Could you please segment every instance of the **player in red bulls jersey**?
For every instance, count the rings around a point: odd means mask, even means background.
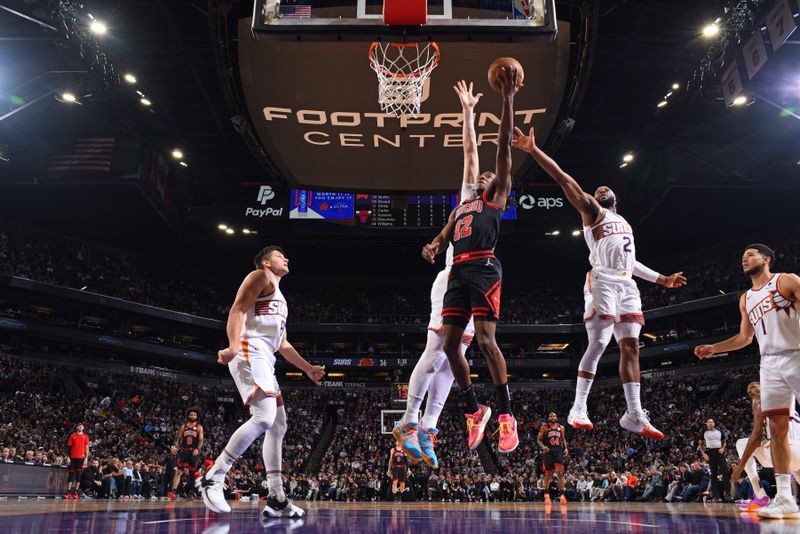
[[[775,474],[777,493],[771,503],[756,512],[759,517],[771,519],[800,516],[800,511],[791,491],[790,473],[792,457],[790,439],[790,414],[794,412],[795,398],[800,398],[800,288],[800,278],[795,274],[771,273],[776,257],[775,252],[768,246],[759,243],[746,246],[741,260],[744,274],[750,277],[752,286],[740,299],[741,326],[738,334],[724,341],[711,345],[701,345],[695,348],[695,354],[701,359],[743,348],[751,344],[754,336],[757,338],[760,352],[760,393],[761,415],[769,420],[768,429],[771,439],[771,453]]]
[[[235,431],[212,467],[196,482],[207,508],[218,513],[228,513],[232,510],[224,498],[223,485],[226,476],[235,462],[258,437],[264,435],[263,456],[269,493],[262,514],[268,517],[301,517],[306,513],[290,501],[285,494],[282,478],[282,441],[287,429],[286,414],[274,370],[275,354],[279,352],[287,361],[305,373],[314,383],[319,384],[324,374],[324,367],[311,365],[294,348],[286,337],[287,304],[279,286],[281,280],[289,272],[288,261],[281,247],[269,246],[258,252],[254,258],[255,270],[248,274],[241,285],[229,313],[226,330],[229,346],[218,352],[218,363],[227,365],[244,404],[250,408],[251,418]]]
[[[387,476],[391,478],[392,482],[391,491],[395,501],[401,500],[406,487],[408,468],[408,459],[399,441],[390,451],[389,463],[387,472]]]
[[[438,236],[423,248],[423,257],[431,263],[449,239],[454,249],[453,262],[443,303],[442,317],[444,334],[444,349],[456,382],[465,400],[467,410],[468,446],[474,450],[482,441],[491,410],[488,406],[479,404],[471,383],[469,365],[461,349],[462,337],[470,319],[474,318],[475,334],[479,347],[487,362],[496,391],[499,411],[499,452],[508,453],[516,449],[519,443],[516,420],[512,414],[505,359],[495,340],[496,323],[500,315],[500,302],[502,283],[502,268],[494,253],[500,230],[500,222],[511,188],[511,140],[514,114],[513,105],[517,74],[516,69],[504,67],[498,77],[503,98],[503,107],[499,131],[495,173],[485,172],[478,177],[475,199],[466,200],[451,213],[449,222]]]
[[[639,291],[633,276],[671,288],[686,286],[686,279],[681,272],[666,276],[661,275],[637,261],[633,232],[626,220],[617,213],[617,200],[613,191],[605,186],[598,187],[594,195],[587,194],[574,179],[536,145],[533,127],[527,137],[517,127],[514,146],[530,154],[534,159],[561,187],[570,203],[579,211],[582,220],[584,237],[590,252],[589,258],[592,269],[587,275],[584,287],[585,311],[584,320],[589,344],[579,365],[575,399],[566,421],[576,429],[592,429],[593,425],[588,417],[587,400],[598,364],[613,334],[620,349],[620,372],[628,410],[619,421],[624,429],[654,439],[661,439],[665,436],[650,423],[648,412],[643,409],[640,397],[639,335],[644,322]]]
[[[545,471],[544,486],[544,501],[546,505],[551,503],[549,491],[552,474],[556,472],[558,479],[560,504],[566,504],[567,500],[564,494],[564,460],[569,454],[565,438],[565,428],[558,421],[557,416],[554,412],[550,412],[546,424],[541,427],[537,437],[537,443],[543,453],[543,466]]]
[[[175,494],[181,479],[182,474],[188,474],[190,483],[193,483],[194,475],[199,467],[202,460],[200,454],[204,441],[203,426],[198,422],[199,414],[199,408],[190,408],[186,414],[187,422],[182,425],[179,430],[175,445],[178,449],[178,469],[176,471],[172,486],[172,491],[168,492],[168,496],[171,500],[175,500]]]

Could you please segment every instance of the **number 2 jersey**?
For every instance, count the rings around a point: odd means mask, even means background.
[[[634,266],[636,262],[634,238],[632,228],[622,216],[608,209],[602,209],[597,221],[592,225],[583,227],[584,237],[590,251],[589,258],[592,269],[588,274],[584,286],[585,311],[584,320],[588,321],[598,316],[602,320],[612,320],[616,322],[644,324],[644,317],[641,311],[641,299],[636,282],[632,279]]]

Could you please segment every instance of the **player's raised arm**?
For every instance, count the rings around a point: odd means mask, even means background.
[[[422,257],[431,264],[434,264],[436,255],[443,251],[452,233],[455,222],[455,209],[450,214],[448,221],[442,230],[430,243],[423,246],[422,251]]]
[[[584,225],[588,226],[596,221],[600,213],[601,208],[593,196],[585,192],[574,178],[561,169],[557,163],[540,148],[536,145],[534,128],[530,129],[529,135],[525,136],[519,128],[515,128],[515,136],[513,142],[513,146],[530,154],[543,170],[554,179],[564,192],[569,202],[580,212]]]
[[[241,349],[241,339],[242,327],[247,310],[254,306],[256,298],[263,292],[268,294],[274,292],[274,284],[265,271],[259,269],[248,274],[239,288],[233,304],[230,309],[227,321],[226,330],[229,343],[228,347],[218,352],[218,363],[223,364],[229,363]]]
[[[511,190],[512,182],[511,172],[512,168],[512,159],[511,150],[513,134],[514,108],[514,96],[518,89],[517,82],[517,69],[513,67],[502,67],[497,78],[500,86],[503,99],[502,113],[498,133],[498,146],[496,158],[496,166],[495,179],[490,185],[486,195],[488,199],[502,210],[505,209],[508,196]]]
[[[669,288],[678,288],[687,285],[687,280],[682,271],[668,276],[661,275],[638,261],[634,263],[633,275],[644,280]]]
[[[291,344],[287,339],[285,334],[278,351],[282,357],[297,368],[303,372],[317,385],[321,385],[321,381],[325,374],[325,370],[324,366],[317,366],[313,365],[302,357]]]
[[[462,108],[463,117],[462,128],[464,159],[464,165],[461,192],[461,199],[472,193],[472,188],[476,183],[479,171],[479,160],[474,122],[475,117],[474,112],[474,108],[482,96],[482,92],[473,96],[473,84],[471,81],[468,86],[465,81],[461,80],[453,87],[459,98]]]
[[[724,341],[714,344],[697,346],[694,350],[694,354],[701,359],[712,357],[716,354],[737,350],[745,347],[751,344],[754,336],[755,332],[747,316],[745,305],[746,292],[740,296],[740,306],[741,318],[740,331],[734,336]]]

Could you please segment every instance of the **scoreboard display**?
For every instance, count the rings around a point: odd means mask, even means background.
[[[303,219],[330,220],[349,223],[362,228],[427,228],[438,229],[444,227],[447,222],[450,212],[459,204],[459,194],[437,194],[401,195],[321,192],[305,190],[292,190],[290,210],[290,219]],[[511,205],[503,214],[502,220],[516,220],[517,216],[516,206]],[[510,196],[515,197],[513,190]]]
[[[408,395],[408,391],[409,383],[394,383],[393,386],[392,404],[405,403],[407,399]]]

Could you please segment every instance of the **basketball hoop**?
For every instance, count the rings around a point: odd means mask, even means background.
[[[425,83],[438,64],[440,56],[439,46],[434,42],[420,43],[393,43],[373,42],[370,47],[369,54],[371,68],[376,72],[379,84],[379,103],[383,111],[396,117],[411,116],[415,117],[419,115]]]

